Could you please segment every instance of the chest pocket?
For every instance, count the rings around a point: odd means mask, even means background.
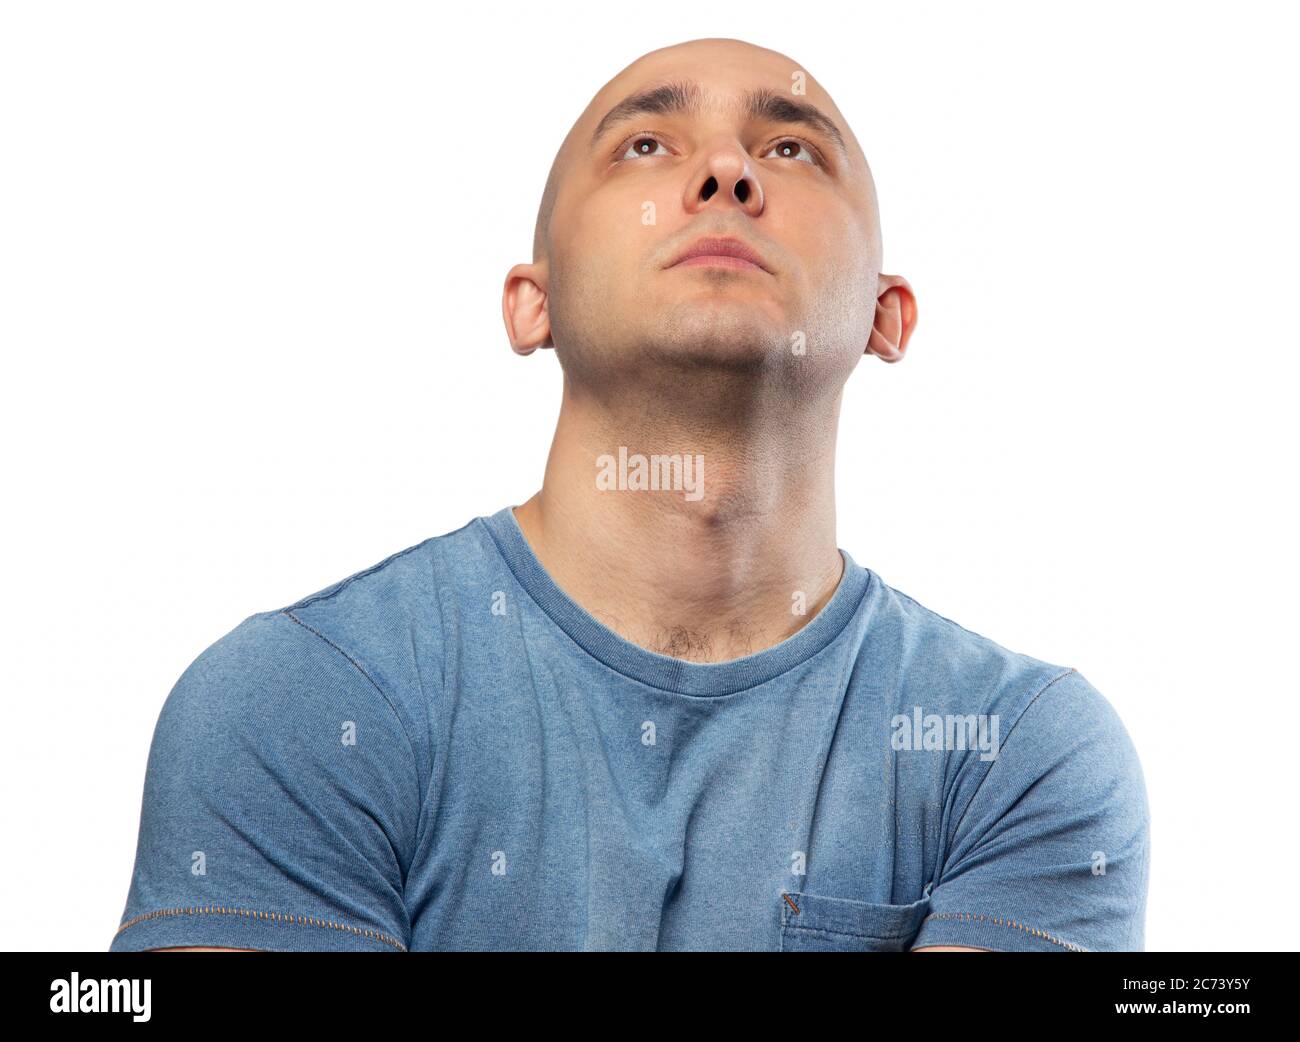
[[[790,892],[779,897],[782,909],[780,951],[906,951],[914,940],[928,911],[930,900],[928,895],[913,903],[901,905],[874,903],[802,892]]]

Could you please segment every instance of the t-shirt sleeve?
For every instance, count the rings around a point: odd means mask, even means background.
[[[1149,862],[1149,815],[1144,778],[1134,745],[1112,705],[1075,670],[1047,685],[1015,721],[958,819],[930,898],[929,912],[912,947],[951,945],[1015,951],[1143,950]]]
[[[414,748],[402,717],[353,657],[289,615],[277,612],[251,616],[199,655],[175,684],[160,711],[148,757],[134,869],[122,922],[108,950],[130,951],[179,946],[231,947],[270,950],[408,950],[410,929],[403,893],[418,827],[421,792]]]

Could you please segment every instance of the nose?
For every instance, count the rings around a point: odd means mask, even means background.
[[[736,146],[717,147],[710,153],[686,187],[685,207],[690,212],[698,212],[707,207],[735,207],[755,217],[762,213],[764,202],[762,186],[747,154]]]

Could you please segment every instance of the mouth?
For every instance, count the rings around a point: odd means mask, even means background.
[[[741,240],[729,237],[705,237],[695,241],[679,254],[665,267],[714,267],[772,272],[760,255]]]

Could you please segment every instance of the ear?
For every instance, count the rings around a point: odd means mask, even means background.
[[[547,273],[545,264],[516,264],[507,274],[503,294],[503,316],[508,337],[514,352],[523,355],[530,354],[539,347],[552,347],[547,306]]]
[[[865,353],[873,353],[886,362],[893,363],[903,359],[908,340],[917,322],[916,298],[904,277],[882,274],[879,279],[879,288],[872,330]]]

